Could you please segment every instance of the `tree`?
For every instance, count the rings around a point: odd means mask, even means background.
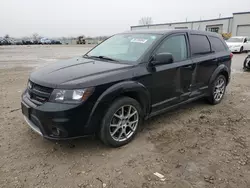
[[[37,33],[34,33],[32,36],[33,40],[38,40],[39,36]]]
[[[143,25],[147,26],[153,23],[152,18],[150,17],[142,17],[139,21],[139,25]]]
[[[10,38],[8,34],[7,34],[3,37],[6,39]]]

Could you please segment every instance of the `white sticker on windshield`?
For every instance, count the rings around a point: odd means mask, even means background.
[[[143,44],[147,42],[149,40],[145,39],[138,39],[134,38],[130,41],[132,42],[139,43],[143,43]]]

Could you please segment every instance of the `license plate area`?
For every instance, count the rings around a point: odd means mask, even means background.
[[[26,104],[22,102],[21,105],[22,112],[24,116],[26,116],[29,120],[30,118],[30,107],[26,105]]]

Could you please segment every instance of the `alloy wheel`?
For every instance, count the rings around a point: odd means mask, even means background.
[[[213,94],[215,102],[216,101],[220,101],[222,98],[224,94],[225,90],[225,88],[226,84],[224,79],[222,78],[220,78],[216,81]]]
[[[139,114],[137,110],[134,106],[130,105],[125,105],[121,107],[114,113],[114,114],[111,120],[109,129],[111,137],[115,140],[121,142],[125,141],[131,137],[135,132],[139,122]]]

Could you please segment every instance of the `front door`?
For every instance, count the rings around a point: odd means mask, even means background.
[[[187,43],[187,38],[186,33],[177,34],[171,35],[164,39],[160,45],[157,48],[154,53],[154,55],[161,53],[171,53],[174,61],[171,64],[159,65],[148,69],[151,73],[151,79],[152,81],[151,90],[152,112],[155,112],[173,105],[178,103],[188,98],[190,91],[190,87],[192,80],[193,72],[195,67],[193,63],[189,57],[189,51]]]

